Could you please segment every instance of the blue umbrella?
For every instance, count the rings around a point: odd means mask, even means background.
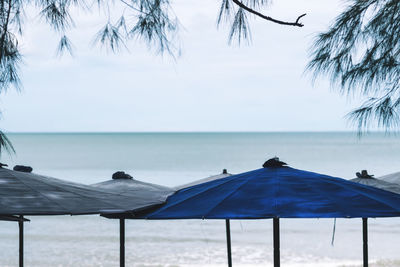
[[[275,158],[264,163],[263,168],[196,185],[181,190],[168,198],[167,203],[158,209],[142,216],[148,219],[250,219],[273,218],[274,258],[274,267],[280,266],[279,238],[279,218],[353,218],[386,217],[400,216],[400,196],[380,189],[321,174],[300,170],[285,166],[286,164]]]

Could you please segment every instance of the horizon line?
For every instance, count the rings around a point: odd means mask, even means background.
[[[356,134],[359,132],[355,130],[324,130],[320,131],[310,130],[308,131],[42,131],[44,132],[36,131],[8,131],[3,133],[8,134],[155,134],[182,133],[189,134],[193,133],[194,134],[203,133],[207,134],[208,133],[352,133]],[[383,133],[392,134],[397,133],[397,131],[391,131],[378,130],[372,131],[363,132],[363,134],[379,133]]]

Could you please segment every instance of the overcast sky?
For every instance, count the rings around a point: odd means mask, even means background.
[[[70,31],[69,36],[74,45],[74,57],[65,56],[60,59],[55,56],[57,41],[56,35],[36,17],[31,18],[22,45],[24,64],[22,71],[23,92],[17,93],[11,90],[1,96],[1,107],[3,114],[1,128],[6,131],[19,132],[133,131],[308,131],[353,130],[343,116],[358,104],[349,100],[330,89],[327,79],[312,86],[311,77],[303,74],[308,58],[307,51],[315,34],[325,29],[344,7],[341,1],[297,0],[277,0],[265,13],[284,20],[293,20],[302,13],[308,13],[302,20],[305,24],[304,28],[282,26],[258,19],[252,19],[252,43],[241,47],[228,45],[227,39],[229,27],[216,28],[216,18],[220,1],[216,0],[191,1],[185,0],[175,0],[172,5],[184,28],[180,32],[183,53],[175,62],[169,58],[157,56],[140,43],[129,43],[129,50],[114,55],[91,45],[94,36],[105,20],[96,13],[91,15],[82,12],[76,13],[76,28]]]

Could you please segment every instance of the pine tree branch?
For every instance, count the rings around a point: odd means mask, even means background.
[[[9,21],[11,12],[12,5],[11,0],[9,0],[8,3],[8,8],[6,16],[6,21],[4,22],[2,35],[0,39],[0,62],[2,62],[4,53],[5,41],[6,35],[8,32]]]
[[[303,14],[298,17],[295,22],[289,22],[278,20],[268,16],[262,14],[257,11],[254,10],[245,5],[241,2],[237,0],[232,0],[235,4],[247,11],[255,15],[264,19],[278,24],[292,26],[303,27],[304,25],[304,24],[299,22],[300,19],[306,15],[307,14]]]

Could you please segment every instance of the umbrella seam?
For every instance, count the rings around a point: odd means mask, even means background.
[[[400,212],[400,209],[396,207],[394,207],[390,204],[385,201],[383,201],[379,200],[372,196],[366,195],[366,193],[356,188],[351,188],[351,190],[364,196],[365,197],[372,199],[375,201],[385,205],[397,211],[398,212]],[[373,186],[368,186],[361,184],[353,182],[349,182],[351,183],[354,183],[360,185],[364,187],[371,187],[366,189],[371,190],[371,188],[374,190],[378,190],[386,192],[390,192],[391,194],[398,195],[398,194],[392,192],[377,188],[372,187]],[[339,186],[343,188],[347,188],[340,183],[338,183]],[[328,180],[327,181],[327,182],[332,184],[332,182]],[[344,181],[348,182],[350,181],[348,181],[343,179]],[[339,179],[341,178],[337,178],[335,179]]]
[[[43,175],[39,175],[32,173],[32,175],[43,177],[47,179],[55,180],[65,184],[66,185],[75,189],[82,189],[96,191],[101,193],[105,193],[110,194],[116,196],[126,196],[122,194],[115,192],[114,193],[104,189],[98,188],[96,188],[92,186],[79,183],[77,183],[65,180],[47,176]],[[33,179],[31,176],[31,179],[39,180],[35,176]],[[40,180],[44,183],[46,183],[42,181],[44,180]],[[49,185],[48,183],[45,184]]]
[[[213,175],[202,179],[181,185],[173,187],[173,189],[175,189],[177,191],[190,187],[195,186],[201,184],[207,183],[208,182],[217,180],[229,177],[233,175],[234,174],[220,174],[218,175]],[[221,176],[223,177],[218,177]],[[223,175],[225,176],[222,176]]]
[[[250,177],[248,178],[235,189],[235,192],[232,192],[230,193],[226,196],[207,212],[205,214],[203,217],[206,218],[208,214],[212,212],[212,210],[213,210],[219,205],[223,202],[229,197],[233,194],[248,182],[252,177]],[[227,217],[226,219],[228,219]]]
[[[325,178],[326,183],[337,185],[342,188],[347,189],[349,189],[358,193],[368,198],[378,202],[379,203],[383,204],[397,211],[398,212],[400,212],[400,210],[390,205],[385,202],[380,201],[373,197],[368,195],[366,195],[366,193],[357,189],[345,187],[342,182],[347,183],[352,183],[363,186],[366,186],[364,185],[346,180],[341,178],[325,175],[321,174],[321,176]],[[316,173],[300,170],[303,172],[311,173],[315,174]],[[332,180],[341,181],[335,184]],[[372,188],[372,189],[376,189],[384,191],[386,191],[378,188]],[[346,212],[350,214],[351,212],[347,211],[349,210],[345,208]],[[348,214],[348,217],[352,217],[354,216],[349,216]],[[396,194],[392,192],[391,192],[389,193]],[[329,195],[327,195],[325,196],[329,197]],[[369,189],[370,191],[370,188],[368,188]]]
[[[42,181],[44,184],[60,189],[78,196],[81,197],[88,199],[93,199],[90,197],[86,196],[66,189],[60,186],[50,184]],[[117,204],[115,205],[114,203],[110,203],[101,199],[97,199],[98,202],[101,202],[115,207],[122,208],[122,210],[126,211],[130,211]],[[110,192],[105,191],[104,193],[114,195],[125,197],[129,197],[121,194],[114,194]],[[89,188],[88,190],[91,190],[96,191],[96,189]],[[76,187],[76,188],[81,189],[83,188]],[[97,212],[95,213],[99,213],[101,212]],[[72,212],[71,214],[73,214]]]
[[[319,187],[312,187],[312,190],[313,188],[315,192],[316,191],[320,193],[323,193],[321,194],[325,196],[324,197],[328,198],[334,203],[336,203],[337,199],[333,197],[329,194],[327,194],[319,189]],[[332,183],[326,179],[327,183],[331,184],[340,188],[345,188],[337,185],[340,183]],[[351,214],[350,213],[348,208],[343,206],[346,213],[349,214]],[[346,218],[350,215],[344,215],[347,216],[343,218]],[[308,187],[309,187],[308,183],[307,186]],[[337,217],[333,217],[331,218],[335,218]],[[314,179],[313,177],[312,179]],[[345,189],[347,189],[346,187]],[[318,189],[316,190],[314,189]],[[335,212],[337,212],[336,210]],[[325,179],[324,180],[325,182]]]
[[[138,191],[140,192],[142,190],[135,189],[133,186],[121,184],[120,185],[127,187],[129,188],[124,191],[122,191],[115,189],[105,187],[108,185],[112,185],[113,184],[113,180],[108,180],[110,181],[106,181],[90,185],[90,187],[94,187],[96,189],[94,190],[100,189],[105,191],[108,193],[117,194],[115,195],[126,197],[131,197],[133,193],[136,193],[133,191]],[[168,197],[169,196],[176,192],[177,191],[167,187],[166,187],[161,190],[161,189],[157,188],[157,185],[136,180],[135,179],[135,183],[142,185],[151,186],[156,186],[153,188],[157,190],[158,191],[153,191],[151,192],[163,193],[164,195],[158,197],[157,200],[162,202],[163,203],[165,202]]]
[[[18,181],[23,184],[27,187],[34,191],[40,195],[41,195],[51,203],[53,202],[60,207],[66,211],[66,213],[69,213],[68,209],[64,207],[64,206],[60,204],[55,201],[53,201],[47,197],[42,193],[39,191],[28,185],[17,176],[13,174],[10,170],[9,173],[14,179],[20,180]]]
[[[324,180],[328,183],[332,184],[336,184],[345,189],[349,189],[343,185],[343,183],[352,183],[360,185],[364,187],[370,187],[372,186],[368,186],[361,184],[349,181],[342,178],[335,177],[322,174],[320,174],[322,178],[323,177],[328,179]],[[366,193],[357,189],[351,188],[350,189],[350,190],[354,191],[370,199],[372,199],[389,207],[397,211],[398,212],[400,212],[400,209],[396,208],[389,204],[384,201],[378,200],[375,198],[371,196],[366,195]],[[316,173],[308,171],[300,170],[298,170],[307,173],[316,174]],[[380,191],[388,192],[388,191],[381,189],[372,187],[372,191],[373,189],[382,190]],[[341,181],[337,183],[333,183],[332,180]],[[396,195],[399,195],[397,194],[389,191],[389,193]],[[371,188],[368,188],[368,190],[371,190]]]
[[[86,199],[92,199],[92,198],[66,189],[60,186],[51,184],[42,180],[41,181],[41,182],[49,186],[57,189],[61,189],[65,191]],[[97,201],[109,205],[114,208],[117,207],[125,211],[132,211],[130,210],[118,205],[119,204],[116,205],[100,199],[97,199]],[[63,208],[67,211],[67,214],[79,214],[77,213],[72,213],[69,209],[65,208],[55,200],[53,200],[57,205]],[[117,194],[113,194],[105,191],[105,192],[99,191],[103,193],[120,196],[124,197],[128,197],[123,195]],[[35,191],[42,195],[51,202],[52,201],[40,192],[30,187],[30,188]],[[89,214],[95,214],[100,213],[100,208],[99,210],[98,208],[99,212],[92,213],[92,212]],[[19,180],[22,180],[15,176],[12,173],[10,174]],[[86,190],[91,190],[95,191],[97,190],[89,188]],[[76,188],[81,189],[87,189],[85,188],[79,188],[77,185]],[[28,187],[24,182],[20,181],[21,182]],[[81,214],[85,214],[86,212],[84,213],[78,213]],[[48,178],[50,177],[45,177]],[[56,179],[59,180],[61,179]],[[137,209],[132,209],[135,210]]]
[[[175,192],[173,189],[165,186],[149,183],[136,180],[134,181],[137,183],[143,185],[150,186],[154,186],[155,188],[156,189],[162,192],[166,191],[170,191]],[[108,182],[112,182],[114,180],[108,180],[110,181],[106,181],[89,185],[91,187],[93,187],[101,189],[108,189],[102,186],[105,184],[111,184]],[[126,190],[128,191],[124,191],[124,192],[128,192],[131,190]],[[120,191],[115,191],[115,193],[119,192]],[[157,188],[158,186],[163,188]]]
[[[146,219],[159,213],[167,209],[168,208],[173,207],[187,200],[195,197],[205,192],[210,189],[214,189],[218,187],[228,183],[234,180],[232,177],[235,178],[234,176],[238,176],[238,177],[243,175],[246,173],[241,173],[243,174],[239,174],[226,177],[220,179],[226,179],[228,180],[224,181],[221,183],[210,188],[207,188],[185,199],[179,201],[167,207],[168,203],[168,198],[172,197],[173,196],[179,192],[183,192],[179,190],[172,195],[167,198],[166,205],[162,207],[158,210],[150,214],[146,217]],[[205,184],[199,184],[192,187],[200,186]],[[213,181],[209,181],[209,182],[204,183],[208,183]],[[185,188],[183,189],[187,189],[189,188]]]
[[[355,178],[350,180],[349,181],[358,183],[364,185],[370,186],[387,191],[389,191],[396,194],[400,194],[400,185],[382,180],[374,178],[369,178],[372,180],[377,184],[375,185],[373,185],[366,183],[361,182],[366,179],[362,178]],[[389,188],[390,189],[386,189],[380,186],[384,186]],[[393,188],[395,189],[392,189]]]
[[[396,177],[400,175],[400,172],[394,172],[396,173],[392,173],[378,177],[376,178],[387,182],[395,183],[393,184],[398,184],[400,183],[396,182],[397,181],[400,180]],[[392,180],[396,180],[394,181]]]

